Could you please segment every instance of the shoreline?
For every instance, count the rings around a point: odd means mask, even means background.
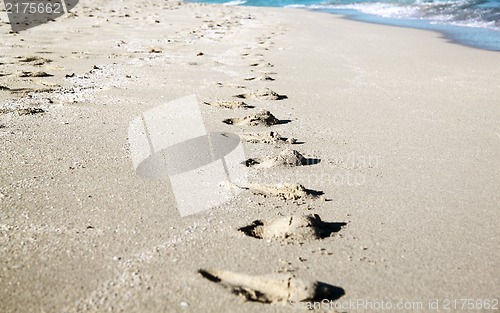
[[[414,26],[407,26],[387,23],[358,19],[354,17],[350,17],[348,14],[334,13],[329,13],[331,14],[338,15],[342,16],[348,20],[371,24],[402,28],[407,28],[433,32],[440,34],[443,39],[450,43],[455,44],[466,47],[482,50],[494,52],[500,52],[500,45],[497,49],[489,48],[485,47],[478,44],[470,43],[453,38],[453,34],[449,31],[439,30]],[[462,26],[457,26],[449,24],[443,24],[447,27],[464,27]],[[483,29],[489,31],[496,31],[489,29]],[[364,15],[369,16],[368,13]]]
[[[497,44],[498,40],[483,40],[478,43],[477,39],[472,40],[471,37],[478,37],[477,31],[496,33],[498,38],[499,29],[494,29],[482,27],[468,26],[443,23],[436,23],[431,19],[421,18],[423,19],[413,18],[397,18],[380,16],[376,14],[365,13],[356,9],[344,9],[312,8],[305,5],[267,6],[255,6],[243,4],[242,6],[269,8],[284,8],[303,9],[315,12],[326,12],[331,14],[343,16],[350,20],[355,21],[373,24],[424,30],[441,33],[447,40],[453,43],[484,50],[493,51],[500,51],[500,45]],[[460,39],[465,30],[468,34],[467,39]],[[222,2],[221,5],[227,5]],[[434,24],[436,26],[430,26]]]
[[[290,289],[290,282],[320,282],[335,288],[330,300],[347,304],[360,299],[379,303],[422,302],[422,311],[430,311],[430,299],[439,299],[440,310],[446,298],[493,299],[497,296],[500,234],[494,222],[499,219],[500,156],[500,94],[495,79],[500,76],[500,54],[449,43],[435,32],[353,21],[328,13],[293,10],[167,2],[93,1],[78,5],[75,14],[17,35],[6,35],[7,25],[0,25],[3,59],[0,96],[0,169],[0,240],[3,250],[0,262],[1,301],[6,312],[87,312],[104,311],[149,312],[290,312],[289,294],[301,294],[302,288]],[[170,182],[141,179],[132,167],[130,145],[127,141],[130,122],[142,113],[188,95],[196,95],[207,132],[228,132],[241,135],[272,131],[298,142],[244,143],[245,155],[262,166],[249,169],[249,188],[227,203],[201,213],[180,217]],[[265,186],[279,183],[300,184],[323,195],[291,193],[292,200],[283,200]],[[294,167],[281,166],[273,157],[291,148],[313,162]],[[272,126],[252,125],[243,117],[255,115],[266,109],[282,122]],[[254,302],[231,292],[258,285],[265,289],[268,303],[258,293]],[[316,222],[330,233],[319,237],[306,231]],[[250,107],[221,108],[219,101],[242,101]],[[258,94],[266,87],[282,96],[278,101]],[[291,215],[297,228],[275,226]],[[317,215],[322,223],[300,217]],[[42,71],[54,76],[28,76]],[[284,291],[286,301],[276,301]]]

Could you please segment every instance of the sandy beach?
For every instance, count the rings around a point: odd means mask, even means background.
[[[439,33],[351,21],[340,16],[290,8],[241,7],[164,1],[82,1],[69,13],[49,23],[13,35],[5,13],[0,16],[0,312],[306,312],[311,305],[317,312],[496,312],[500,306],[500,250],[500,53],[448,43]],[[138,115],[175,100],[195,95],[207,132],[229,132],[241,136],[249,180],[236,196],[223,204],[198,213],[180,216],[170,180],[142,178],[133,166],[129,126]],[[192,201],[197,200],[197,186],[192,184]]]

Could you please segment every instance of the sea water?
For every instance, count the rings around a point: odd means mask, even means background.
[[[482,49],[500,51],[500,0],[325,0],[203,0],[203,2],[222,3],[229,5],[288,7],[296,7],[327,12],[344,15],[352,19],[368,22],[438,31],[442,33],[450,40],[462,44]]]

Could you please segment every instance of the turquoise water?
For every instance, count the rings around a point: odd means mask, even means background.
[[[328,0],[324,1],[320,0],[206,0],[201,2],[220,3],[232,5],[287,7],[291,6],[345,15],[349,18],[361,21],[438,31],[444,34],[449,40],[465,45],[487,50],[500,51],[500,0],[378,0]]]

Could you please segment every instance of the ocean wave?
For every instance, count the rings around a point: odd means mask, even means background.
[[[418,0],[415,2],[361,2],[341,3],[331,2],[328,4],[318,4],[306,6],[308,8],[322,10],[326,9],[341,10],[355,10],[367,14],[375,15],[383,18],[404,19],[426,19],[433,23],[447,24],[459,26],[476,27],[496,30],[500,30],[500,3],[481,1],[462,0],[456,1],[424,1]]]
[[[450,40],[474,47],[489,50],[500,51],[500,0],[190,0],[195,1],[218,3],[226,1],[225,5],[236,5],[274,7],[303,8],[330,12],[349,16],[354,19],[376,23],[424,29],[442,32]]]

